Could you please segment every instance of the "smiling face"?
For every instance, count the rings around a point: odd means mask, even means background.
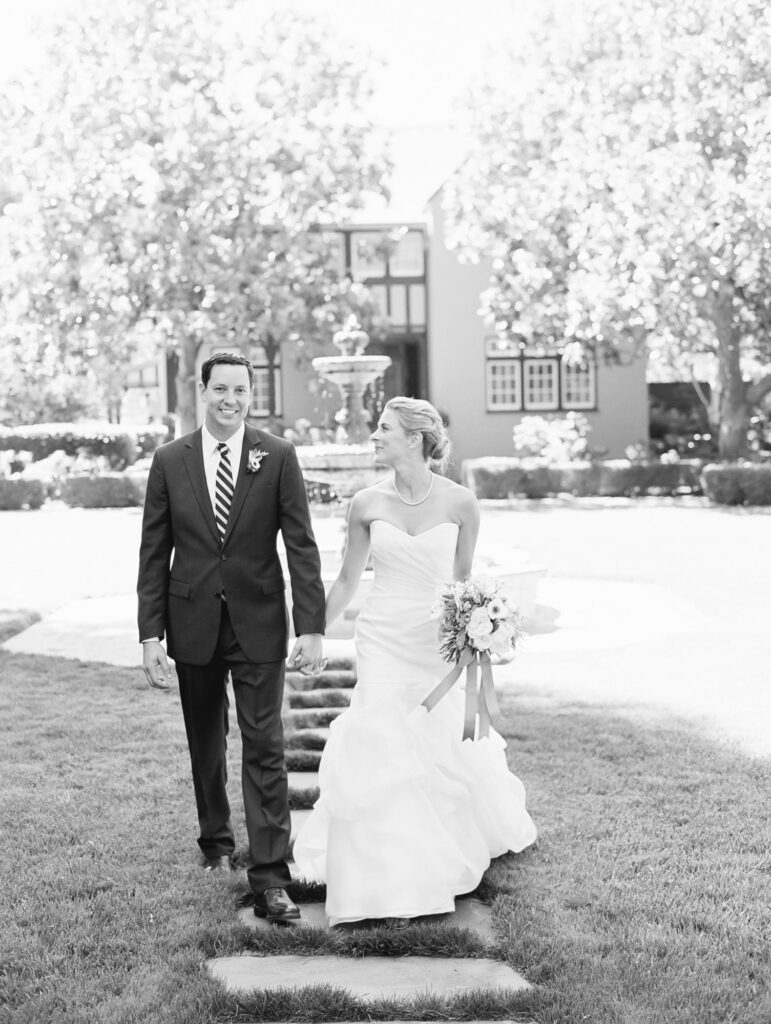
[[[414,457],[416,443],[414,434],[406,432],[400,422],[398,415],[392,410],[386,409],[381,416],[376,429],[371,436],[375,451],[375,464],[391,466],[407,457]]]
[[[243,365],[215,364],[211,369],[211,373],[207,385],[199,383],[200,394],[205,406],[205,423],[207,428],[215,438],[221,441],[227,440],[237,430],[247,414],[252,399],[252,395],[247,368]]]

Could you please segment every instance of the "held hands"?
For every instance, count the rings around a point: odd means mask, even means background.
[[[314,675],[326,668],[326,661],[322,656],[322,636],[318,634],[306,634],[298,637],[287,662],[289,668],[307,675]]]
[[[169,690],[172,674],[165,650],[161,642],[157,640],[151,640],[143,643],[143,670],[150,686],[158,689]]]

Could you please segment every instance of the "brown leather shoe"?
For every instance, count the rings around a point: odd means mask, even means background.
[[[257,917],[264,918],[270,923],[297,920],[301,917],[300,909],[289,897],[285,889],[278,887],[270,887],[260,895],[254,897],[254,913]]]
[[[214,873],[231,874],[232,868],[230,858],[226,855],[209,858],[206,858],[203,867],[204,871]]]

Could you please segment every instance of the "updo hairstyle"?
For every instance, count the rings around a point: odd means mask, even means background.
[[[406,433],[419,432],[422,436],[422,452],[424,460],[440,471],[444,469],[449,458],[451,446],[442,418],[434,406],[426,400],[398,396],[389,400],[385,406],[385,410],[391,410],[396,414],[400,424]]]

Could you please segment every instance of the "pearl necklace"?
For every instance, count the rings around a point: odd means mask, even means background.
[[[427,491],[421,498],[416,501],[410,501],[404,498],[399,491],[396,484],[396,480],[395,475],[393,481],[393,488],[397,496],[405,505],[414,506],[421,504],[427,499],[431,492],[433,485],[435,473],[430,473],[430,480]]]

